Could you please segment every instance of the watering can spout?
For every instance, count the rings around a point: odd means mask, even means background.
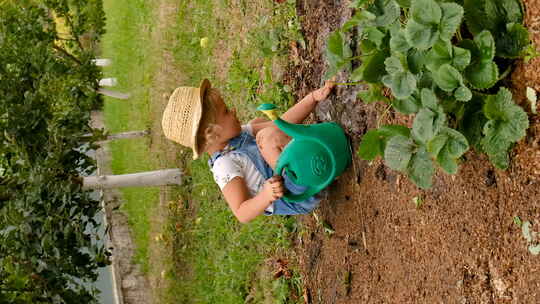
[[[296,202],[304,200],[318,193],[331,183],[336,177],[342,173],[350,162],[351,156],[348,141],[341,127],[335,123],[331,122],[307,125],[289,123],[278,117],[275,113],[276,107],[272,104],[263,104],[257,108],[267,115],[281,130],[292,138],[290,142],[281,153],[277,163],[275,173],[281,175],[285,175],[295,184],[306,187],[304,193],[289,193],[282,198],[289,202]]]
[[[293,138],[300,136],[313,136],[314,134],[310,129],[310,125],[294,124],[286,121],[278,117],[276,113],[276,106],[272,104],[267,103],[259,106],[257,109],[262,112],[271,120],[278,126],[278,128],[288,135]]]

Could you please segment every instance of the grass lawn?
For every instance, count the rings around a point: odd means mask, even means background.
[[[148,42],[150,38],[150,33],[140,29],[144,25],[148,28],[153,26],[151,16],[152,8],[147,1],[139,0],[120,1],[116,0],[106,0],[103,5],[107,15],[106,33],[102,41],[102,57],[113,59],[113,64],[109,67],[104,68],[104,77],[117,77],[119,85],[114,90],[131,93],[132,97],[127,100],[120,100],[106,97],[104,111],[107,129],[112,133],[148,129],[150,123],[148,114],[150,107],[149,88],[151,84],[151,75],[154,68],[151,61],[145,59],[149,54]],[[122,209],[127,212],[136,243],[138,247],[137,260],[143,267],[143,271],[148,271],[148,248],[150,225],[148,215],[157,204],[159,195],[159,188],[127,188],[121,190],[125,200]],[[114,173],[119,174],[131,173],[154,170],[156,165],[149,154],[149,145],[147,139],[128,139],[115,141],[108,144],[113,155],[111,167]]]
[[[287,64],[287,50],[290,40],[302,41],[293,0],[278,6],[272,1],[222,1],[214,0],[182,1],[162,0],[155,3],[141,0],[103,0],[107,18],[107,32],[102,41],[103,58],[112,58],[113,65],[104,69],[105,77],[118,77],[119,85],[116,90],[132,93],[132,97],[126,101],[106,99],[105,108],[106,124],[111,133],[152,128],[152,133],[160,132],[152,121],[153,113],[159,112],[161,104],[151,91],[157,80],[171,75],[157,75],[164,70],[159,68],[165,61],[162,57],[163,52],[170,54],[174,67],[169,73],[181,73],[185,85],[196,85],[207,76],[222,93],[229,104],[237,107],[242,120],[254,118],[256,105],[262,102],[272,102],[284,109],[293,103],[291,88],[280,83]],[[128,215],[138,248],[137,261],[148,274],[156,273],[151,269],[160,267],[160,279],[163,287],[154,293],[161,303],[246,303],[292,303],[299,299],[290,294],[300,294],[300,277],[293,272],[293,278],[274,280],[265,260],[274,255],[286,255],[291,236],[299,230],[295,218],[275,217],[261,217],[249,224],[239,224],[224,202],[203,158],[197,161],[186,161],[183,169],[186,174],[186,183],[168,192],[168,199],[175,203],[159,207],[159,188],[127,189],[122,190],[125,201],[123,209]],[[113,173],[118,174],[151,170],[178,165],[177,158],[160,157],[160,151],[151,151],[149,139],[115,141],[110,145],[113,155]],[[158,208],[165,208],[167,218],[162,227],[162,257],[154,256],[149,248],[155,245],[150,232],[153,224],[151,214],[158,212]],[[174,18],[165,22],[157,11],[160,4],[174,9]],[[176,155],[183,155],[184,150],[177,145]],[[208,45],[201,45],[201,38],[207,38]],[[155,36],[167,37],[158,43]]]

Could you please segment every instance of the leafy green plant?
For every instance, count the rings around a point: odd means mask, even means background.
[[[508,58],[516,58],[522,56],[524,52],[530,43],[527,29],[522,25],[523,19],[523,10],[522,3],[518,0],[464,0],[464,7],[466,12],[465,18],[469,31],[475,35],[485,30],[495,34],[495,38],[497,56]]]
[[[481,7],[492,10],[484,14],[483,19],[496,16],[497,20],[476,22],[470,19],[480,14],[479,9],[466,0],[464,6],[460,5],[463,1],[420,0],[412,1],[380,0],[366,1],[358,0],[352,4],[357,10],[356,14],[328,39],[327,56],[329,67],[327,76],[331,76],[342,70],[350,70],[352,60],[361,59],[361,65],[350,73],[352,82],[368,84],[369,88],[357,95],[367,103],[378,101],[389,103],[392,108],[400,113],[414,115],[413,128],[391,125],[368,131],[363,138],[359,150],[359,156],[367,161],[381,155],[389,167],[407,174],[415,184],[422,188],[430,188],[436,165],[449,174],[457,173],[461,156],[472,146],[477,150],[486,153],[497,168],[506,169],[509,163],[508,151],[512,145],[523,137],[528,126],[528,118],[525,112],[512,101],[511,92],[499,86],[500,75],[499,70],[508,68],[508,62],[496,57],[514,58],[520,56],[529,42],[527,31],[523,32],[521,9],[517,0],[493,1],[489,0],[481,1]],[[346,38],[352,28],[357,28],[360,55],[352,53]],[[382,94],[385,86],[393,93],[390,99]]]
[[[100,135],[89,126],[90,111],[102,102],[95,91],[102,73],[90,60],[95,57],[92,50],[84,48],[80,40],[82,35],[91,29],[97,35],[103,31],[101,19],[90,21],[90,15],[103,16],[101,6],[94,2],[86,6],[84,1],[45,1],[41,3],[23,1],[0,1],[0,105],[0,303],[97,303],[97,291],[84,285],[97,279],[97,270],[108,263],[110,252],[102,245],[96,244],[93,238],[99,237],[98,224],[94,218],[100,210],[99,202],[82,189],[78,175],[87,175],[95,170],[95,162],[87,155]],[[89,9],[71,19],[72,45],[65,49],[57,44],[58,37],[54,22],[50,17],[51,12],[68,15],[79,9]]]

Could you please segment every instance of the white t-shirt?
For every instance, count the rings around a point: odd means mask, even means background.
[[[226,153],[218,158],[211,169],[215,181],[221,190],[235,177],[242,177],[245,181],[251,196],[255,196],[262,188],[265,181],[264,177],[257,169],[248,156],[240,153]],[[242,125],[242,131],[253,135],[252,129],[251,125]],[[270,206],[266,208],[266,211],[273,212],[273,203]]]

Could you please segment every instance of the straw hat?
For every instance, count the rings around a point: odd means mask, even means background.
[[[197,135],[202,116],[204,95],[211,86],[209,79],[204,79],[199,88],[193,87],[180,87],[176,88],[170,97],[162,118],[162,126],[164,134],[167,138],[193,150],[193,159],[198,159],[200,151],[197,146]]]

